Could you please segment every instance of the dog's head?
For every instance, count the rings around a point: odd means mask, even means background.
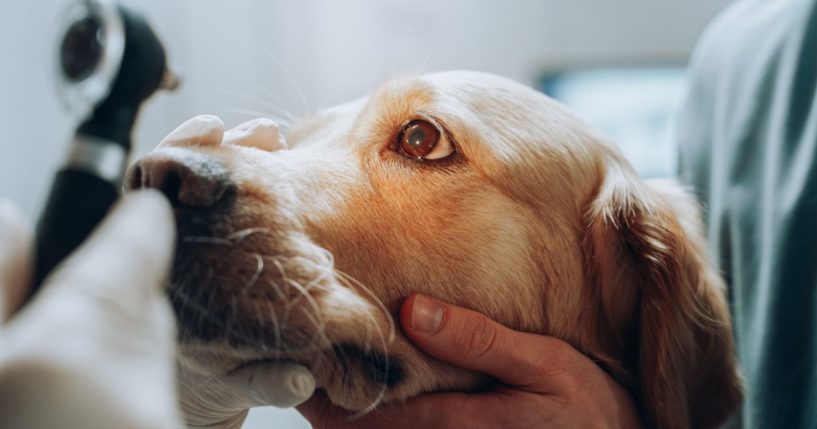
[[[129,176],[130,187],[158,186],[175,202],[179,223],[179,245],[169,294],[179,317],[183,362],[190,369],[216,375],[258,361],[288,359],[308,365],[333,402],[360,411],[381,400],[398,400],[426,391],[476,389],[488,381],[478,375],[439,363],[414,348],[393,324],[402,300],[414,291],[480,311],[511,328],[557,336],[594,359],[636,396],[648,423],[661,427],[714,426],[732,412],[740,401],[740,385],[732,355],[730,325],[721,280],[706,261],[695,202],[674,185],[640,181],[617,151],[554,101],[526,87],[498,77],[476,73],[452,72],[392,80],[365,98],[325,111],[294,125],[287,136],[292,148],[284,149],[272,127],[264,133],[224,139],[218,125],[193,138],[174,138],[138,162]]]

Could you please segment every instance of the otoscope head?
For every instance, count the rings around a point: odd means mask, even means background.
[[[160,87],[175,88],[179,82],[167,69],[165,54],[162,45],[142,15],[133,10],[114,4],[112,0],[77,0],[65,14],[66,25],[60,34],[57,73],[63,97],[73,111],[82,113],[82,121],[72,142],[65,161],[55,179],[37,229],[35,273],[29,297],[33,295],[52,270],[81,244],[105,216],[118,198],[130,148],[131,133],[142,103]]]
[[[73,108],[85,108],[88,112],[78,130],[82,134],[103,140],[112,141],[129,149],[131,132],[142,103],[159,88],[174,89],[178,86],[178,78],[168,69],[163,46],[143,16],[136,11],[105,0],[82,0],[69,11],[69,23],[59,45],[59,72],[64,94]]]

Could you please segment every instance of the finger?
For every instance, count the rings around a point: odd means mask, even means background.
[[[173,248],[175,232],[174,220],[169,203],[159,192],[148,190],[126,195],[112,212],[81,247],[58,267],[53,275],[46,280],[45,293],[51,293],[63,288],[71,288],[107,294],[115,292],[118,301],[127,302],[127,296],[149,296],[149,292],[159,290],[170,264]]]
[[[237,409],[250,408],[261,406],[273,406],[281,408],[293,407],[307,400],[313,394],[315,387],[315,381],[313,376],[307,368],[298,364],[286,362],[273,362],[266,364],[255,364],[237,371],[224,378],[226,388],[231,392],[232,400]]]
[[[565,360],[565,353],[572,349],[566,343],[551,337],[514,331],[488,318],[480,313],[441,302],[423,295],[416,294],[409,297],[404,303],[401,310],[401,323],[407,335],[415,344],[431,355],[443,361],[492,376],[507,384],[518,386],[530,386],[534,380],[541,383],[541,378],[531,377],[559,367]]]
[[[220,145],[222,141],[224,133],[224,124],[218,117],[211,115],[199,115],[183,123],[162,140],[157,147],[190,145],[203,146],[213,146]]]
[[[29,284],[31,248],[32,244],[32,234],[22,213],[10,201],[0,200],[0,323],[5,322],[20,308],[28,291]]]
[[[252,147],[270,152],[287,148],[286,142],[280,131],[278,124],[272,120],[267,118],[257,118],[239,125],[224,134],[223,143]]]
[[[305,401],[314,393],[315,381],[310,371],[303,366],[294,363],[278,361],[251,365],[222,377],[210,377],[196,374],[183,367],[179,368],[180,405],[188,428],[240,428],[246,418],[249,409],[261,406],[292,407]]]

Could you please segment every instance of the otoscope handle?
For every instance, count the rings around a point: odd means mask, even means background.
[[[35,245],[35,271],[34,280],[29,296],[34,295],[50,272],[82,243],[100,222],[118,198],[122,172],[127,161],[127,151],[122,147],[103,140],[78,134],[73,142],[65,165],[57,174],[38,224]]]
[[[66,168],[58,172],[37,228],[35,275],[31,291],[32,295],[37,291],[48,274],[63,260],[79,246],[103,218],[118,197],[117,189],[109,182],[85,171]]]

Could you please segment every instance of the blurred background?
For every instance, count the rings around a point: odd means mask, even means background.
[[[147,152],[183,120],[203,112],[220,116],[229,127],[258,116],[268,116],[285,121],[363,95],[392,75],[454,69],[471,69],[499,74],[525,82],[561,100],[617,143],[644,177],[672,175],[675,169],[675,143],[671,140],[672,117],[684,95],[684,67],[700,33],[729,0],[500,0],[391,0],[131,0],[125,2],[144,11],[164,42],[172,64],[184,77],[183,87],[173,95],[158,94],[146,106],[135,134],[135,156]],[[69,0],[39,0],[35,1],[5,1],[0,16],[0,127],[5,136],[0,146],[0,197],[12,199],[35,220],[56,167],[64,157],[75,123],[55,94],[57,23]],[[246,428],[309,428],[294,411],[263,409],[252,412]]]

